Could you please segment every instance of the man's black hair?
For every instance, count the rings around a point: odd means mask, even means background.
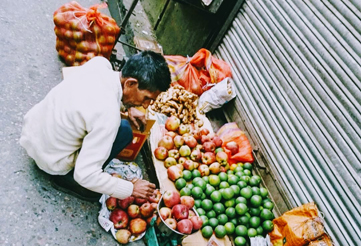
[[[136,54],[129,58],[122,69],[122,77],[127,78],[131,77],[138,80],[140,90],[148,90],[152,92],[159,91],[166,91],[170,86],[171,80],[169,68],[167,63],[165,59],[161,54],[150,51],[143,51],[143,52]]]

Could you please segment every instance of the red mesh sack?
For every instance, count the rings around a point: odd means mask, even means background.
[[[231,77],[232,75],[230,66],[226,62],[216,58],[211,55],[211,52],[206,49],[202,48],[191,58],[187,57],[179,56],[165,56],[171,73],[172,85],[181,85],[187,90],[195,94],[200,95],[205,91],[209,89],[216,83],[221,81],[227,77]]]
[[[53,19],[55,26],[54,30],[56,35],[56,49],[60,57],[64,60],[67,65],[72,66],[81,65],[95,56],[102,56],[109,59],[120,30],[115,21],[115,20],[108,16],[99,12],[98,9],[107,7],[106,3],[94,5],[87,9],[82,7],[75,0],[62,6],[54,12]]]

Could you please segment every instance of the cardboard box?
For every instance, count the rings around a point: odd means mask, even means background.
[[[126,147],[117,155],[117,159],[127,161],[134,161],[136,158],[141,149],[149,135],[152,127],[155,122],[155,120],[148,119],[145,127],[143,132],[137,130],[133,123],[129,120],[130,123],[133,131],[133,139],[131,143]],[[121,118],[124,119],[128,119],[127,115]]]

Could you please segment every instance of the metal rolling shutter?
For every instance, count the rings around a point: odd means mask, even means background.
[[[265,159],[268,166],[281,185],[292,208],[314,200],[325,216],[327,232],[338,245],[361,245],[361,81],[361,0],[307,0],[283,1],[246,0],[215,53],[218,58],[228,61],[231,65],[238,95],[235,101],[225,106],[224,111],[229,121],[237,121],[244,125],[254,146],[260,150],[256,154]]]

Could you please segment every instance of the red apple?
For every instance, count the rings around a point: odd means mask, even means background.
[[[158,143],[158,147],[164,147],[168,150],[169,150],[174,148],[174,145],[173,138],[167,135],[166,135],[162,137]]]
[[[168,132],[164,134],[173,138],[171,139],[174,139],[178,134],[177,133],[172,131],[168,131]]]
[[[147,199],[141,198],[137,198],[139,197],[135,198],[134,203],[135,201],[135,205],[136,203],[139,207],[140,206],[146,202],[147,202]]]
[[[180,157],[178,160],[179,165],[180,164],[182,164],[188,159],[186,157]]]
[[[216,162],[212,163],[209,167],[210,173],[215,174],[216,174],[220,173],[221,169],[220,170],[221,166],[220,163]]]
[[[146,221],[140,218],[134,218],[136,219],[132,219],[129,224],[129,229],[130,231],[133,235],[137,235],[141,234],[146,231],[147,225]]]
[[[188,126],[183,124],[180,124],[179,129],[178,127],[178,132],[181,136],[182,135],[186,133],[189,133],[190,130]]]
[[[226,143],[225,148],[229,150],[230,150],[231,154],[232,155],[236,155],[234,154],[238,153],[239,149],[239,147],[237,143],[233,141]]]
[[[193,132],[193,137],[197,140],[198,144],[201,140],[201,137],[202,135],[200,130],[196,130],[194,131]]]
[[[211,141],[210,137],[207,135],[202,135],[201,138],[201,144],[205,144],[203,143],[207,142]]]
[[[172,217],[176,219],[178,221],[183,219],[187,219],[189,215],[189,209],[186,205],[182,204],[177,204],[172,207]]]
[[[125,210],[134,202],[135,198],[133,196],[129,196],[131,197],[128,197],[124,199],[118,199],[118,205],[121,209]]]
[[[168,168],[177,164],[177,160],[173,157],[167,157],[164,161],[164,167],[167,168]]]
[[[198,230],[202,227],[203,223],[202,219],[201,218],[197,216],[192,216],[194,217],[190,218],[191,223],[192,221],[193,227],[193,231],[197,231]]]
[[[220,163],[222,165],[227,165],[228,161],[228,154],[225,152],[218,152],[216,155],[216,161]]]
[[[176,230],[177,226],[177,223],[175,219],[171,218],[168,218],[164,221],[167,226],[168,224],[168,227],[174,230]]]
[[[168,157],[168,150],[164,147],[160,146],[162,147],[157,147],[154,151],[154,153],[155,157],[159,160],[163,160]]]
[[[193,230],[193,226],[192,222],[188,219],[185,219],[178,221],[177,225],[177,229],[180,233],[187,234],[191,234],[192,230]]]
[[[154,195],[150,196],[148,200],[150,201],[148,202],[154,203],[158,203],[160,200],[162,195],[159,189],[157,189],[154,191]]]
[[[127,244],[129,241],[131,234],[131,232],[129,230],[125,229],[121,229],[117,231],[115,235],[116,236],[116,240],[121,244]]]
[[[183,165],[178,163],[179,164],[174,165],[177,166],[182,172],[184,170],[184,166]]]
[[[182,136],[178,135],[176,137],[175,135],[173,142],[174,140],[174,144],[176,148],[180,148],[183,144],[184,146],[184,138]]]
[[[182,202],[180,203],[188,207],[188,209],[194,208],[193,207],[195,202],[193,197],[189,196],[181,196],[180,201]]]
[[[180,204],[180,193],[178,191],[174,190],[169,190],[164,193],[163,198],[164,205],[169,208],[172,208],[174,205],[179,204]]]
[[[201,131],[200,129],[201,135],[207,135],[211,132],[206,128],[202,128]]]
[[[219,147],[215,149],[215,154],[219,153],[217,152],[222,152],[225,150],[221,147]]]
[[[213,141],[214,136],[215,138],[215,133],[209,133],[208,135],[211,141],[212,139]]]
[[[157,218],[157,214],[155,212],[154,214],[146,219],[147,224],[150,225],[151,222],[153,218]]]
[[[194,169],[197,169],[199,166],[199,162],[194,162]]]
[[[168,156],[170,157],[174,157],[172,158],[178,159],[180,157],[178,149],[172,149],[168,151]]]
[[[198,171],[200,172],[202,177],[204,176],[208,176],[210,172],[208,165],[204,164],[203,164],[198,167]]]
[[[182,171],[179,167],[175,166],[170,166],[167,170],[167,174],[169,179],[174,182],[176,180],[179,178],[181,178],[183,175]]]
[[[177,131],[180,125],[180,119],[175,116],[171,116],[168,118],[167,119],[165,123],[165,128],[169,131]]]
[[[196,139],[192,136],[186,136],[188,137],[184,137],[184,141],[186,145],[188,145],[191,149],[195,147],[196,147],[196,146],[198,143]]]
[[[184,169],[191,171],[194,169],[194,162],[191,160],[186,160],[183,164]]]
[[[198,150],[202,152],[203,151],[204,151],[203,145],[201,144],[197,144],[195,148],[192,149],[194,150]]]
[[[213,141],[210,141],[203,143],[203,147],[205,152],[214,152],[216,148],[216,147]]]
[[[151,202],[153,203],[150,203],[153,209],[154,213],[156,212],[158,205],[158,203],[157,203]]]
[[[115,209],[118,205],[118,201],[117,201],[118,199],[114,197],[108,197],[106,201],[106,205],[109,211],[110,209],[111,211]]]
[[[115,230],[116,229],[122,229],[127,228],[129,222],[129,218],[126,212],[119,208],[115,208],[111,213],[109,217],[109,220],[113,222]]]
[[[132,204],[128,207],[127,212],[129,217],[132,218],[136,218],[140,216],[140,211],[139,206],[135,204]]]
[[[187,145],[183,145],[179,148],[179,152],[180,156],[187,157],[191,154],[191,150],[189,146]]]
[[[212,140],[215,144],[216,146],[216,148],[221,147],[223,143],[222,139],[218,136],[214,136]]]
[[[189,214],[188,219],[193,218],[191,217],[196,216],[195,212],[193,210],[189,210]]]
[[[154,209],[152,205],[148,202],[147,202],[143,204],[142,204],[140,208],[139,208],[141,216],[144,218],[148,218],[149,217],[154,213]]]
[[[205,164],[209,165],[210,164],[216,161],[216,157],[214,153],[212,152],[205,152],[207,153],[203,153],[202,156],[202,163]]]
[[[202,154],[200,150],[196,149],[195,149],[191,152],[190,156],[191,160],[195,161],[197,162],[201,160]]]
[[[170,208],[166,207],[163,207],[159,209],[159,215],[163,218],[161,219],[166,220],[167,218],[171,218],[172,214],[172,212]]]

